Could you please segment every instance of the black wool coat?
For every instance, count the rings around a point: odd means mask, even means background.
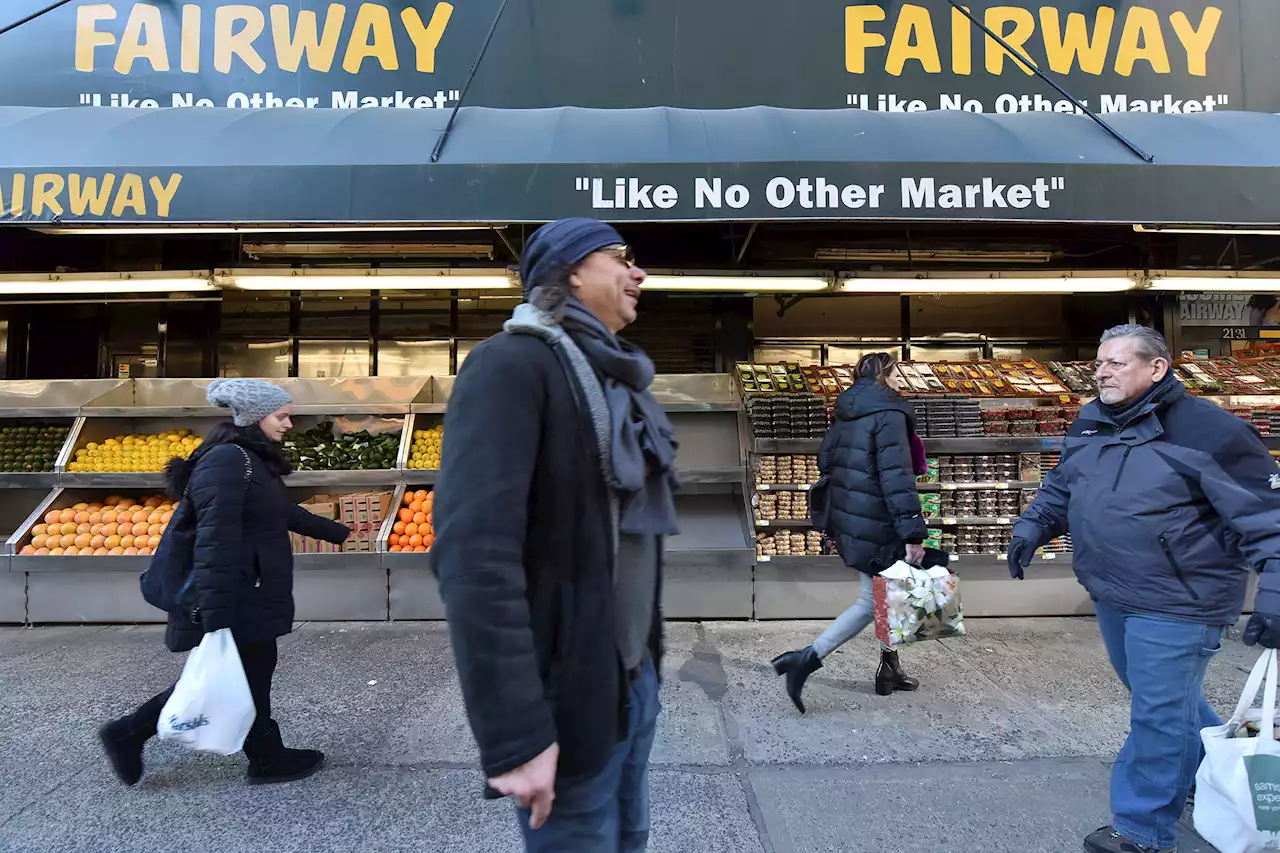
[[[195,595],[195,614],[170,614],[165,641],[171,652],[187,651],[198,645],[206,632],[230,627],[238,645],[263,642],[291,633],[294,615],[293,557],[289,531],[335,543],[344,542],[351,533],[347,526],[308,512],[292,501],[281,478],[288,468],[263,438],[261,442],[238,440],[202,445],[189,460],[172,464],[168,471],[168,493],[183,500],[172,524],[195,524],[195,539],[191,580]]]
[[[486,777],[501,775],[528,762],[556,742],[560,746],[558,774],[562,779],[600,771],[626,730],[629,685],[617,649],[613,576],[613,537],[607,492],[585,399],[575,402],[582,389],[551,345],[536,336],[503,332],[475,347],[458,374],[446,413],[441,471],[434,507],[436,538],[430,555],[440,583],[465,704]],[[650,631],[650,654],[660,670],[662,612],[656,606]]]
[[[909,439],[915,428],[913,408],[893,390],[872,380],[859,380],[837,398],[834,421],[822,443],[819,456],[819,471],[829,477],[830,519],[828,534],[832,537],[845,564],[871,576],[877,574],[905,556],[905,545],[922,543],[928,535],[916,488]]]

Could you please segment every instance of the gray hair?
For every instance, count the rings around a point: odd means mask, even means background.
[[[569,277],[572,271],[570,266],[551,270],[545,282],[532,288],[528,295],[528,301],[536,307],[552,315],[558,323],[563,317],[566,305],[572,296],[573,290]]]
[[[1120,338],[1134,338],[1136,343],[1135,350],[1137,355],[1147,362],[1151,362],[1157,359],[1164,359],[1169,365],[1173,364],[1172,354],[1167,342],[1160,333],[1149,327],[1137,324],[1123,324],[1111,328],[1105,331],[1101,338],[1101,343]]]

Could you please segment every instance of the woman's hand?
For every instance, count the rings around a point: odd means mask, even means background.
[[[925,557],[925,549],[923,545],[919,544],[906,544],[906,562],[913,566],[920,567]]]

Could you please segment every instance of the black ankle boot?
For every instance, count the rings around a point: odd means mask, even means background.
[[[291,749],[283,746],[278,724],[273,719],[263,732],[246,738],[244,751],[249,760],[246,776],[250,785],[295,781],[311,776],[323,766],[324,756],[321,751]]]
[[[876,676],[875,688],[877,693],[882,696],[889,695],[896,690],[913,691],[919,687],[919,681],[906,675],[900,663],[897,651],[882,650],[880,663]]]
[[[154,727],[148,733],[144,727],[139,727],[129,716],[113,720],[101,726],[98,731],[99,739],[117,777],[126,785],[133,786],[140,780],[143,774],[143,751],[146,740],[154,733]]]
[[[803,649],[791,651],[778,656],[771,662],[778,675],[786,675],[786,687],[788,695],[802,715],[806,712],[802,697],[803,688],[808,677],[815,671],[822,668],[822,661],[811,646]]]

